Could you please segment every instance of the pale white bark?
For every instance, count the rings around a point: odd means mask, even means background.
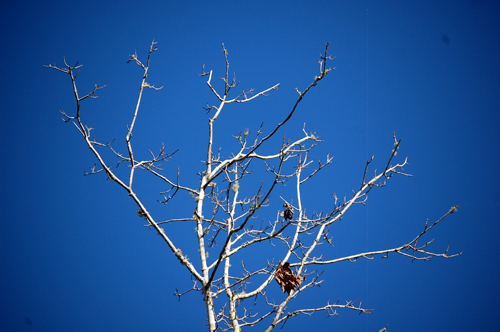
[[[156,49],[154,40],[151,45],[146,65],[139,61],[136,54],[130,56],[129,62],[134,62],[143,69],[143,73],[137,102],[125,140],[128,149],[125,155],[115,151],[111,143],[101,143],[90,137],[93,129],[84,125],[81,118],[81,102],[88,98],[97,98],[95,93],[102,88],[97,86],[87,95],[80,97],[77,88],[75,71],[82,66],[65,64],[65,68],[59,68],[54,65],[45,66],[70,75],[76,102],[76,116],[70,116],[62,111],[65,122],[72,121],[97,159],[101,169],[91,168],[90,174],[105,172],[109,178],[121,186],[138,206],[139,213],[162,238],[172,252],[194,277],[194,286],[184,293],[175,292],[180,297],[190,291],[203,291],[209,331],[224,330],[240,331],[242,327],[255,325],[270,317],[271,322],[265,331],[271,331],[279,324],[285,323],[289,318],[299,314],[310,315],[319,311],[326,311],[329,316],[338,314],[336,309],[341,308],[367,313],[372,310],[355,306],[356,302],[327,304],[321,307],[300,309],[285,313],[287,304],[297,298],[301,292],[322,282],[317,275],[291,292],[279,303],[275,303],[277,298],[266,293],[276,274],[277,262],[270,262],[258,270],[248,271],[243,264],[243,276],[235,276],[231,264],[231,259],[236,253],[249,252],[257,245],[266,241],[278,241],[287,248],[282,255],[281,262],[290,262],[292,267],[296,267],[297,276],[304,275],[307,266],[332,264],[348,260],[352,262],[360,258],[372,259],[376,255],[387,257],[389,253],[396,253],[417,260],[425,260],[431,257],[454,257],[446,252],[435,253],[427,249],[432,240],[418,246],[419,239],[446,217],[457,210],[458,206],[452,208],[441,218],[429,226],[425,224],[424,230],[411,241],[394,248],[360,253],[338,258],[320,258],[312,255],[322,245],[328,243],[328,227],[335,222],[340,221],[354,204],[364,204],[368,193],[375,187],[383,187],[392,175],[410,176],[402,170],[408,164],[406,159],[401,163],[391,164],[399,148],[400,143],[394,134],[394,149],[383,171],[370,177],[368,171],[373,159],[367,161],[360,188],[353,191],[352,197],[339,203],[335,195],[335,202],[329,213],[307,216],[301,195],[301,185],[332,162],[333,158],[328,155],[325,161],[309,171],[313,162],[309,160],[309,153],[316,144],[322,142],[313,134],[308,134],[303,127],[304,136],[282,145],[275,153],[262,153],[258,150],[287,123],[308,91],[315,86],[333,69],[326,68],[326,62],[333,59],[327,54],[328,44],[320,61],[320,73],[302,93],[297,88],[298,98],[291,110],[284,115],[284,119],[264,137],[260,128],[252,142],[247,141],[250,132],[244,131],[236,138],[242,147],[230,157],[224,158],[214,153],[214,146],[217,150],[224,142],[214,142],[214,131],[228,128],[218,128],[216,121],[227,104],[245,103],[278,88],[279,83],[250,97],[252,90],[246,91],[231,99],[228,94],[237,86],[235,78],[229,79],[229,65],[227,49],[222,45],[226,64],[224,91],[219,93],[212,85],[212,71],[205,73],[204,68],[201,76],[208,76],[206,84],[218,101],[218,106],[211,106],[206,109],[215,113],[208,120],[207,154],[198,189],[180,185],[179,169],[175,181],[163,174],[159,163],[170,159],[175,152],[167,154],[163,144],[157,156],[151,152],[152,159],[139,161],[134,157],[132,136],[145,88],[161,90],[147,83],[151,55]],[[196,201],[196,209],[182,218],[171,218],[157,223],[132,187],[136,170],[146,170],[171,187],[174,192],[165,197],[165,204],[180,191],[192,195]],[[275,186],[290,180],[295,180],[296,207],[285,201],[288,206],[293,206],[295,218],[287,219],[278,217],[266,225],[260,227],[254,223],[254,217],[267,206]],[[181,249],[161,226],[178,221],[195,221],[199,255],[199,269],[195,267],[183,253]],[[241,192],[239,182],[242,178],[252,175],[249,168],[253,159],[263,163],[273,179],[263,183],[257,191],[246,197]],[[97,148],[109,148],[116,156],[120,163],[124,162],[130,166],[130,171],[126,180],[119,178],[101,155]],[[268,310],[261,314],[252,314],[250,310],[238,308],[241,301],[252,297],[264,299]],[[295,170],[290,174],[284,174],[283,164],[297,160]],[[266,275],[265,280],[255,285],[249,282],[257,275]],[[215,298],[224,303],[221,310],[216,313],[214,302]],[[210,250],[217,250],[214,259],[207,256]],[[218,247],[213,247],[218,240]]]

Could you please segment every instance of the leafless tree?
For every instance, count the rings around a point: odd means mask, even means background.
[[[314,167],[309,157],[310,152],[320,141],[317,136],[306,132],[304,124],[303,136],[295,140],[284,140],[272,155],[261,152],[279,130],[288,122],[307,93],[326,77],[334,68],[328,68],[326,63],[334,59],[328,55],[328,43],[319,60],[319,71],[310,85],[303,91],[296,89],[298,99],[279,124],[266,134],[261,126],[253,137],[247,128],[234,137],[241,147],[230,158],[218,154],[214,137],[217,120],[226,105],[248,102],[279,88],[278,84],[255,94],[250,89],[232,97],[228,96],[238,85],[235,77],[231,78],[227,50],[222,46],[225,62],[224,90],[218,91],[212,86],[213,72],[203,69],[200,76],[207,78],[206,83],[216,99],[216,105],[205,108],[209,115],[207,150],[197,189],[184,186],[177,170],[173,177],[164,173],[161,164],[171,159],[176,150],[169,152],[163,144],[157,154],[150,151],[151,159],[138,161],[133,153],[132,136],[139,110],[144,89],[160,90],[146,81],[150,67],[151,54],[158,49],[153,40],[146,62],[141,62],[135,53],[128,59],[142,68],[143,74],[138,100],[125,139],[127,151],[123,153],[116,151],[112,144],[99,142],[91,135],[93,128],[85,125],[81,113],[82,102],[88,98],[97,98],[96,92],[105,87],[96,85],[90,93],[81,96],[77,90],[76,79],[81,65],[69,65],[64,59],[64,67],[46,66],[69,75],[76,100],[76,111],[73,116],[61,111],[64,121],[73,123],[98,161],[98,167],[93,166],[87,174],[106,173],[108,177],[122,187],[138,206],[139,214],[163,238],[169,249],[192,275],[193,287],[183,292],[174,292],[179,298],[190,291],[202,291],[206,307],[209,331],[240,331],[242,327],[253,326],[261,322],[269,324],[266,331],[270,331],[297,314],[311,315],[324,310],[328,316],[337,315],[337,309],[343,308],[365,313],[372,311],[353,301],[325,303],[318,307],[286,311],[289,302],[298,298],[300,293],[323,282],[318,271],[307,272],[306,267],[328,265],[344,261],[354,262],[359,258],[373,259],[377,254],[387,258],[390,252],[402,255],[412,260],[427,260],[432,257],[454,257],[447,252],[437,253],[427,249],[433,240],[421,243],[421,238],[448,215],[455,212],[459,206],[455,206],[431,225],[426,221],[422,231],[411,240],[397,247],[383,250],[363,252],[336,259],[315,255],[321,245],[333,245],[327,231],[333,223],[340,221],[354,204],[365,204],[369,192],[374,188],[384,186],[393,175],[412,176],[403,171],[408,159],[395,163],[395,158],[401,142],[394,133],[394,148],[382,171],[370,170],[373,157],[366,162],[359,187],[339,200],[335,194],[330,210],[308,215],[302,203],[301,190],[302,185],[331,163],[334,158],[328,155]],[[195,209],[185,212],[185,217],[160,221],[152,215],[132,186],[135,174],[137,170],[150,172],[171,189],[163,193],[165,205],[180,192],[185,192],[195,199]],[[178,220],[191,221],[196,225],[196,234],[200,261],[194,265],[182,252],[181,246],[165,227]],[[266,264],[258,268],[248,270],[243,259],[238,270],[230,264],[240,252],[256,252],[256,247],[270,243],[281,251],[279,262],[269,258]],[[259,214],[269,210],[271,197],[277,186],[286,182],[294,183],[288,191],[289,202],[283,198],[283,209],[261,223],[257,218]],[[243,196],[240,186],[244,178],[255,176],[249,167],[259,162],[272,180],[252,179],[253,183],[259,183],[258,188],[248,196]],[[120,178],[103,156],[101,148],[108,149],[118,158],[118,164],[125,163],[129,168],[128,178]],[[285,300],[278,300],[266,292],[275,279],[286,295]],[[253,298],[262,302],[259,314],[241,305],[243,301]],[[294,164],[294,168],[284,168],[289,164]],[[209,251],[215,254],[213,258],[208,255]],[[215,298],[220,305],[215,307]]]

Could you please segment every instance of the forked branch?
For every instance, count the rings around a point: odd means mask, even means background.
[[[384,187],[392,175],[412,176],[403,171],[408,159],[395,164],[395,158],[401,143],[394,133],[394,148],[386,163],[381,163],[382,172],[371,171],[374,157],[367,161],[358,189],[340,199],[333,193],[334,201],[328,211],[310,214],[306,212],[302,197],[302,189],[304,184],[334,160],[329,154],[315,165],[311,156],[313,148],[322,142],[316,133],[307,133],[304,125],[302,137],[285,139],[274,150],[262,152],[264,145],[269,145],[273,136],[292,118],[306,94],[332,71],[326,64],[335,59],[328,54],[329,43],[319,58],[319,73],[302,93],[297,87],[298,98],[277,124],[265,134],[262,124],[254,135],[246,128],[233,137],[240,143],[238,149],[228,157],[221,155],[220,144],[215,142],[218,119],[226,105],[246,103],[279,88],[279,83],[254,94],[254,89],[243,90],[240,94],[232,95],[239,84],[235,74],[230,74],[227,48],[222,44],[226,72],[219,78],[224,84],[224,89],[216,90],[212,84],[213,71],[206,72],[203,65],[201,76],[208,76],[206,84],[215,97],[217,104],[205,108],[209,116],[206,158],[200,171],[199,186],[195,189],[180,184],[180,168],[175,169],[175,180],[163,174],[163,163],[169,162],[177,151],[168,152],[163,143],[157,153],[148,150],[150,157],[144,160],[136,159],[132,143],[133,131],[136,125],[144,89],[160,90],[146,81],[149,71],[151,54],[158,49],[153,39],[145,64],[139,60],[136,52],[129,57],[128,63],[133,62],[141,68],[142,74],[137,101],[125,137],[127,152],[119,152],[109,143],[102,143],[90,136],[94,128],[83,124],[81,117],[81,101],[97,98],[96,92],[106,86],[97,86],[81,98],[77,89],[76,81],[81,65],[68,65],[65,59],[63,68],[52,65],[45,66],[70,76],[76,103],[75,116],[61,111],[64,121],[73,123],[98,161],[85,175],[103,172],[125,190],[138,206],[138,216],[146,220],[146,227],[153,228],[163,239],[176,257],[191,273],[193,283],[190,289],[180,293],[176,288],[174,295],[179,298],[193,291],[202,293],[206,305],[209,331],[222,330],[240,331],[242,326],[252,327],[268,318],[271,322],[266,331],[270,332],[279,324],[285,325],[289,318],[302,314],[307,315],[322,311],[329,317],[337,315],[337,309],[347,309],[369,314],[373,309],[364,308],[356,301],[337,302],[313,308],[301,308],[286,312],[289,301],[299,301],[300,294],[310,288],[321,286],[319,271],[307,272],[307,266],[332,264],[344,261],[355,262],[358,258],[373,259],[377,254],[386,259],[391,252],[416,260],[428,260],[434,257],[450,258],[461,255],[429,250],[432,240],[421,243],[423,236],[449,215],[457,211],[459,205],[453,207],[439,219],[430,225],[426,222],[423,230],[409,242],[395,248],[364,252],[335,259],[327,258],[328,251],[320,252],[319,247],[326,243],[332,246],[334,241],[329,235],[329,227],[343,219],[350,208],[356,205],[364,205],[372,189]],[[195,202],[184,216],[168,217],[157,223],[133,189],[135,171],[145,171],[161,181],[168,188],[160,193],[164,199],[157,201],[166,205],[180,192],[188,193]],[[176,222],[183,222],[191,228],[194,223],[200,263],[195,267],[176,244],[167,227]],[[242,256],[252,254],[257,245],[264,243],[274,246],[281,245],[284,250],[280,258],[270,259],[259,268],[249,269],[242,259],[240,270],[233,268],[232,263],[237,253]],[[266,181],[259,179],[253,191],[240,189],[247,177],[254,176],[252,168],[255,163],[261,163],[270,176]],[[126,181],[119,178],[100,153],[101,149],[109,150],[118,159],[117,166],[123,163],[129,171]],[[286,188],[279,207],[272,211],[270,220],[262,213],[275,205],[271,198],[276,187],[294,184]],[[242,301],[265,299],[263,314],[240,306]],[[214,299],[225,302],[216,314]],[[275,297],[266,293],[272,284]],[[284,167],[294,160],[298,163],[293,167]],[[260,226],[255,220],[263,214]]]

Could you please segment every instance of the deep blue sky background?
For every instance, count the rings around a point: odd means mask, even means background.
[[[325,210],[332,205],[331,192],[341,196],[359,185],[366,159],[375,152],[374,168],[382,169],[392,149],[392,132],[402,139],[398,162],[409,156],[411,178],[394,177],[386,187],[371,192],[366,207],[357,206],[331,230],[335,246],[327,252],[330,258],[400,245],[412,239],[422,228],[427,217],[434,222],[452,206],[462,204],[461,209],[438,226],[427,239],[434,238],[433,251],[464,252],[461,257],[413,263],[401,256],[339,264],[325,268],[323,287],[301,294],[294,305],[321,306],[328,301],[361,300],[364,306],[377,309],[368,316],[341,309],[338,316],[326,319],[324,314],[295,318],[284,327],[288,330],[376,331],[388,324],[391,331],[491,331],[498,328],[499,269],[498,248],[500,201],[499,181],[500,43],[500,9],[495,1],[262,1],[244,2],[216,1],[176,2],[138,1],[34,2],[7,1],[2,5],[1,126],[1,183],[2,221],[0,244],[0,325],[4,331],[204,331],[206,322],[201,294],[187,294],[179,303],[173,295],[175,289],[186,290],[192,285],[188,274],[156,234],[144,227],[126,193],[102,174],[88,177],[81,176],[95,161],[73,125],[61,122],[58,109],[73,113],[74,103],[69,77],[41,65],[80,62],[83,66],[77,82],[82,95],[98,84],[108,86],[99,92],[99,99],[84,102],[82,118],[95,127],[96,138],[105,142],[117,138],[116,148],[121,148],[132,116],[142,74],[139,67],[125,62],[135,49],[144,61],[153,37],[159,49],[153,55],[148,83],[165,87],[160,92],[146,91],[133,140],[139,156],[147,157],[147,149],[157,150],[163,141],[170,150],[181,149],[165,171],[172,176],[179,165],[184,183],[195,187],[206,147],[207,117],[202,107],[215,101],[199,74],[203,64],[217,76],[223,76],[224,66],[221,43],[229,50],[230,72],[235,72],[241,89],[254,88],[260,90],[281,82],[280,89],[243,107],[228,107],[218,122],[217,142],[226,156],[231,154],[230,136],[248,126],[254,133],[263,120],[266,132],[288,112],[298,96],[293,88],[305,89],[318,73],[317,57],[328,41],[336,70],[309,93],[292,120],[279,134],[276,147],[283,136],[299,139],[304,122],[326,142],[316,148],[313,158],[324,157],[327,151],[335,156],[333,164],[303,189],[304,201],[308,212]],[[158,191],[166,190],[151,177],[139,175],[135,186],[158,221],[192,213],[194,202],[184,195],[166,207],[156,203]],[[196,262],[192,224],[180,224],[171,229],[183,251]],[[271,220],[281,205],[278,197],[272,197],[276,208],[261,216]],[[249,259],[281,259],[262,250]],[[285,297],[274,283],[267,293],[279,300]]]

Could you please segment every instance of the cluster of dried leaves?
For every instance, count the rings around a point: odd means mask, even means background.
[[[280,215],[286,219],[284,220],[292,220],[293,216],[293,206],[290,204],[286,202],[285,202],[283,206],[285,209],[285,211],[281,212]]]
[[[278,267],[278,271],[276,272],[275,279],[281,287],[282,291],[290,294],[291,290],[296,290],[306,278],[305,276],[297,276],[291,271],[290,267],[290,263],[286,262],[283,264],[280,263]]]

